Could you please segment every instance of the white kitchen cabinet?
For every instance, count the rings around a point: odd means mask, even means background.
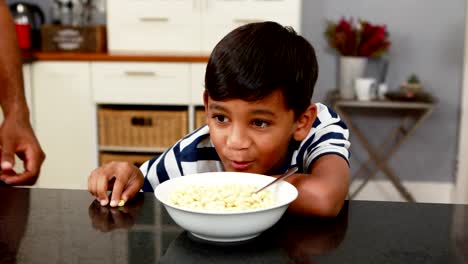
[[[117,1],[107,1],[107,19],[108,41],[108,50],[112,52],[148,52],[155,51],[176,52],[180,53],[184,52],[199,51],[200,47],[200,15],[198,1],[188,0],[142,0],[138,1],[122,0]]]
[[[93,92],[93,102],[99,106],[100,117],[98,126],[100,135],[99,149],[102,153],[113,152],[151,153],[162,152],[186,134],[193,128],[193,107],[191,103],[191,64],[174,62],[91,62],[91,85]],[[144,126],[134,120],[143,118],[151,121]],[[112,144],[108,139],[113,138]],[[158,133],[156,138],[154,133]]]
[[[47,157],[43,165],[37,186],[43,188],[87,189],[87,179],[90,173],[97,165],[96,107],[92,100],[90,81],[90,62],[52,62],[35,62],[32,67],[32,78],[33,90],[32,97],[34,102],[33,107],[36,134],[45,152]]]
[[[201,25],[201,51],[208,54],[214,47],[227,33],[236,28],[248,23],[266,21],[274,21],[286,26],[290,26],[300,33],[301,11],[301,0],[204,0],[206,5],[202,8]]]
[[[136,1],[124,0],[122,1],[107,1],[107,24],[108,48],[110,52],[161,52],[196,53],[209,54],[219,40],[236,27],[252,22],[271,20],[286,26],[291,26],[300,33],[301,9],[301,0],[142,0]]]
[[[98,145],[98,136],[97,108],[120,105],[120,109],[128,109],[144,107],[171,111],[185,109],[189,131],[195,129],[195,108],[203,104],[204,79],[206,63],[188,62],[79,62],[39,61],[25,68],[25,82],[27,99],[31,109],[36,134],[47,156],[42,168],[36,187],[47,188],[86,189],[88,176],[98,165],[98,155],[111,151],[115,156],[120,152],[124,155],[131,156],[130,149],[134,155],[153,154],[157,148],[119,148],[106,149]],[[80,175],[80,178],[70,178],[68,171],[74,171],[73,175]]]
[[[153,63],[143,62],[93,62],[91,65],[93,98],[96,103],[107,104],[142,104],[149,105],[153,104],[160,105],[186,105],[190,100],[190,65],[187,63],[169,63],[157,62]]]

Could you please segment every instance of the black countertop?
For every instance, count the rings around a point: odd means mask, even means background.
[[[221,263],[463,263],[468,260],[468,206],[458,205],[354,201],[348,201],[339,216],[332,219],[322,219],[293,216],[287,214],[272,228],[253,240],[239,244],[210,244],[193,238],[174,223],[152,193],[141,193],[123,208],[115,209],[100,206],[87,191],[69,190],[35,189],[0,187],[0,263]]]

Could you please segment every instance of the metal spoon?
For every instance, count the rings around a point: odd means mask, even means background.
[[[273,181],[269,183],[263,187],[254,192],[254,194],[258,193],[263,190],[275,183],[279,181],[283,180],[290,176],[296,172],[297,172],[298,168],[299,167],[293,167],[289,169],[284,173],[284,174],[280,176],[276,179]]]

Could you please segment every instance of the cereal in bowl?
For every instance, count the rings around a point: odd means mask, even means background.
[[[251,185],[233,184],[227,184],[223,185],[214,185],[210,186],[192,185],[175,190],[169,197],[169,202],[176,206],[194,210],[221,211],[239,211],[263,208],[266,208],[273,205],[273,196],[270,190],[265,190],[255,194],[254,193],[259,187]]]

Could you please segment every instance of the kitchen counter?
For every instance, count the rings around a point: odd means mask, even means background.
[[[140,193],[123,208],[101,207],[87,191],[74,190],[10,188],[0,186],[0,229],[0,263],[196,263],[426,263],[465,263],[468,259],[468,205],[458,205],[357,201],[348,201],[337,218],[330,219],[300,217],[287,214],[273,227],[255,239],[238,244],[214,244],[197,240],[176,225],[152,193]]]
[[[140,62],[208,62],[208,55],[196,54],[166,54],[162,53],[154,54],[150,53],[146,54],[137,53],[133,54],[122,54],[100,53],[58,52],[33,52],[31,56],[40,61],[117,61]]]

